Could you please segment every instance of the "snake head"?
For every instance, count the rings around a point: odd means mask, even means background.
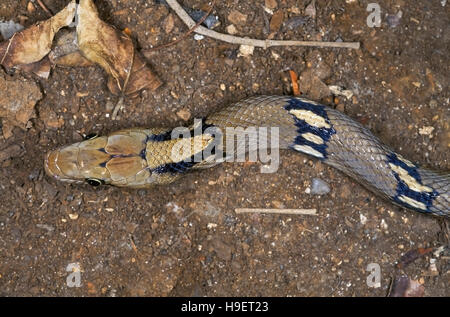
[[[146,136],[144,133],[140,134],[132,131],[121,131],[112,135],[100,137],[97,137],[63,147],[49,152],[45,155],[44,165],[46,174],[58,180],[62,181],[80,184],[85,183],[95,186],[103,184],[108,184],[118,186],[138,187],[144,185],[149,178],[150,172],[147,167],[145,155],[145,142]]]

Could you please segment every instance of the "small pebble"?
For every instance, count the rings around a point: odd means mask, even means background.
[[[322,195],[326,194],[330,192],[330,188],[328,184],[324,181],[318,178],[314,178],[312,179],[311,190],[311,194],[316,195]]]
[[[363,224],[364,225],[367,221],[367,217],[362,214],[360,214],[360,220],[361,224]]]
[[[425,126],[421,128],[419,128],[419,134],[422,135],[431,135],[434,130],[434,127],[430,126]]]
[[[182,109],[176,112],[177,116],[185,121],[189,120],[191,116],[191,112],[187,109]]]
[[[273,51],[271,51],[271,53],[272,57],[276,60],[280,59],[280,55],[276,53]]]
[[[1,21],[0,19],[0,35],[4,38],[2,39],[6,40],[13,36],[14,34],[15,33],[24,29],[24,27],[20,24],[16,23],[13,21],[12,20],[8,21]]]
[[[231,35],[233,35],[237,34],[237,30],[235,26],[232,24],[228,25],[226,28],[226,32]]]
[[[246,57],[252,55],[254,51],[254,46],[245,45],[241,45],[239,48],[239,51],[238,56],[241,56]]]
[[[194,37],[195,40],[199,41],[204,39],[204,36],[200,34],[195,34]]]
[[[247,15],[240,12],[236,10],[232,10],[228,16],[228,19],[231,23],[236,24],[243,24],[245,23],[247,19]]]
[[[75,220],[79,218],[77,217],[79,217],[77,213],[73,214],[72,215],[70,212],[69,217],[71,220]]]
[[[400,24],[400,20],[401,20],[403,14],[402,11],[400,11],[395,15],[388,15],[386,20],[388,25],[390,28],[394,28],[398,26]]]

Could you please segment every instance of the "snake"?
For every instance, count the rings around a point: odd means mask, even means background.
[[[358,182],[370,191],[400,207],[421,213],[450,218],[450,173],[428,169],[413,163],[384,144],[364,126],[336,109],[302,97],[284,96],[256,96],[239,101],[196,121],[191,125],[182,129],[152,128],[132,128],[120,130],[105,136],[89,135],[82,141],[50,151],[45,155],[44,164],[46,173],[57,180],[78,184],[87,183],[93,186],[110,185],[122,187],[145,188],[155,185],[168,184],[191,171],[210,167],[221,163],[242,152],[249,154],[255,151],[255,145],[267,149],[289,149],[315,158],[335,168]],[[266,136],[277,137],[272,144],[257,141],[259,132],[266,128]],[[228,131],[248,133],[239,139]]]

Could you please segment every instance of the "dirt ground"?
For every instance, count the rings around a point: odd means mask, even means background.
[[[245,97],[262,94],[292,94],[288,68],[302,74],[311,59],[319,54],[330,70],[323,82],[353,90],[353,99],[325,97],[321,101],[339,109],[368,127],[387,144],[409,159],[435,169],[449,170],[450,123],[449,90],[449,66],[450,4],[439,0],[317,1],[315,19],[309,17],[304,24],[289,28],[288,19],[304,16],[308,0],[232,0],[216,2],[214,12],[222,23],[214,30],[224,33],[233,19],[238,35],[264,39],[270,34],[266,23],[272,19],[262,6],[271,6],[274,12],[281,10],[281,27],[274,22],[272,38],[361,42],[361,50],[287,47],[255,50],[252,56],[238,56],[238,46],[207,38],[195,40],[192,35],[176,45],[146,54],[147,62],[165,84],[154,92],[144,91],[135,99],[128,98],[118,121],[111,120],[111,112],[118,99],[106,88],[106,76],[101,68],[54,68],[48,80],[34,78],[44,96],[36,106],[37,115],[26,130],[15,127],[13,137],[0,139],[0,150],[16,143],[22,151],[0,163],[0,296],[387,296],[394,277],[404,274],[423,285],[425,296],[450,296],[450,263],[448,250],[437,256],[430,254],[413,261],[403,271],[394,266],[406,252],[419,248],[449,246],[449,221],[398,208],[379,198],[339,172],[303,155],[282,150],[280,168],[275,174],[260,174],[260,163],[230,163],[190,174],[174,184],[143,190],[67,185],[48,178],[43,171],[43,155],[51,149],[81,140],[81,133],[106,133],[125,127],[174,126],[185,123],[183,117],[198,118]],[[143,50],[169,42],[187,32],[185,25],[161,1],[141,0],[98,0],[97,5],[102,19],[120,29],[129,28],[139,48]],[[30,25],[47,17],[38,6],[31,12],[26,9],[28,1],[4,0],[0,2],[0,18]],[[265,208],[317,208],[318,216],[236,214],[235,207]],[[381,8],[381,28],[367,27],[368,2],[377,2]],[[331,193],[320,196],[307,194],[312,178],[320,178],[330,185]],[[369,287],[367,265],[377,263],[381,270],[381,287]],[[78,263],[81,270],[81,287],[66,284],[68,266]],[[44,0],[53,13],[63,8],[68,1]],[[205,8],[206,1],[184,0],[181,4],[194,8]],[[247,17],[237,19],[232,10],[236,10]]]

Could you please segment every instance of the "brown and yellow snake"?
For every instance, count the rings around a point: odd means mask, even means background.
[[[190,128],[188,136],[183,138],[173,136],[172,130],[135,128],[118,131],[107,136],[96,137],[49,152],[45,159],[45,169],[47,174],[59,180],[77,183],[88,183],[94,186],[105,184],[126,187],[142,188],[157,184],[168,184],[192,169],[208,167],[218,163],[224,156],[216,154],[224,152],[228,157],[230,150],[227,141],[228,134],[222,132],[228,128],[277,127],[279,136],[276,148],[288,148],[317,158],[341,171],[354,179],[376,194],[385,197],[395,204],[412,210],[446,217],[450,217],[450,174],[438,172],[422,168],[399,155],[380,142],[368,129],[336,110],[303,98],[280,96],[260,96],[243,100],[209,116],[201,122],[202,126],[198,134],[193,133],[196,129],[195,124]],[[220,144],[224,144],[221,152],[215,148]],[[248,137],[249,143],[256,139]]]

